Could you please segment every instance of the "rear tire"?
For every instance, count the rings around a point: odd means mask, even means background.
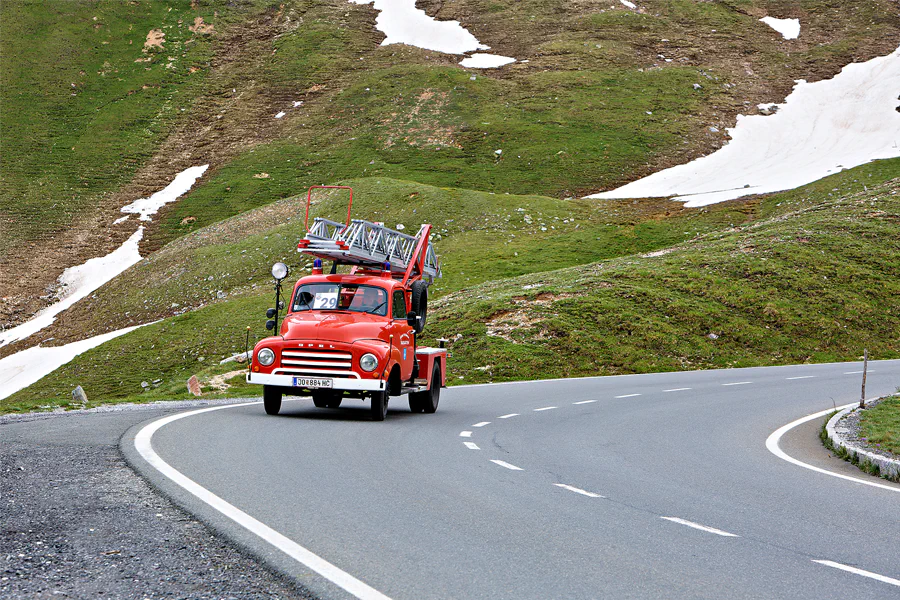
[[[436,361],[432,376],[430,389],[426,391],[411,393],[409,397],[410,410],[414,413],[423,412],[429,414],[435,413],[438,407],[441,385],[441,372],[439,366]]]
[[[372,394],[370,412],[373,421],[384,421],[386,417],[387,413],[388,400],[389,396],[387,390],[384,391],[376,392]]]
[[[282,402],[282,391],[278,388],[273,386],[265,385],[263,387],[263,400],[265,412],[270,415],[276,415],[279,413]]]

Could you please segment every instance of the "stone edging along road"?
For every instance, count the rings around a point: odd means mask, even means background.
[[[874,453],[858,446],[851,442],[846,435],[849,430],[847,426],[840,423],[845,417],[859,409],[857,406],[850,406],[836,413],[828,422],[826,426],[826,433],[835,448],[842,448],[848,453],[850,462],[859,463],[868,462],[879,467],[881,476],[887,479],[895,481],[900,480],[900,461]]]

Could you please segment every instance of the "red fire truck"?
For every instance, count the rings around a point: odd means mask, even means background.
[[[379,421],[385,420],[389,397],[407,395],[411,412],[432,414],[437,410],[441,386],[445,386],[447,353],[442,340],[440,348],[419,347],[416,340],[426,324],[428,285],[442,273],[430,239],[431,225],[422,225],[415,237],[388,228],[381,224],[350,218],[353,190],[345,186],[314,186],[309,189],[305,225],[308,233],[298,244],[298,251],[314,257],[312,272],[296,282],[285,307],[287,311],[278,329],[278,315],[281,302],[281,282],[289,273],[283,262],[272,267],[276,283],[276,308],[269,309],[267,327],[279,333],[254,345],[246,382],[263,385],[264,410],[271,415],[279,414],[283,395],[311,395],[316,407],[337,408],[346,398],[371,399],[371,419]],[[316,217],[309,227],[309,212],[313,189],[350,189],[350,202],[346,223]],[[350,266],[350,273],[337,273],[341,264]],[[323,271],[323,261],[332,262],[329,274]]]

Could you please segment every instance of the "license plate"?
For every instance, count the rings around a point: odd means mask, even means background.
[[[293,377],[293,387],[311,388],[333,388],[333,380],[329,378],[297,377]]]

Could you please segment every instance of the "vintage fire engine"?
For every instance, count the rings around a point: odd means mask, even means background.
[[[298,244],[298,250],[315,258],[311,274],[298,280],[284,306],[287,310],[279,330],[278,315],[281,305],[281,282],[289,273],[283,262],[272,267],[276,283],[276,308],[269,309],[267,327],[279,333],[258,342],[253,349],[247,377],[248,383],[263,385],[264,409],[271,416],[280,412],[283,395],[311,395],[316,407],[337,408],[346,398],[371,399],[371,419],[379,421],[385,420],[389,397],[407,395],[413,413],[433,413],[437,410],[441,386],[445,386],[447,349],[417,346],[417,338],[426,324],[428,285],[442,273],[430,239],[431,225],[422,225],[415,237],[388,228],[381,224],[350,218],[353,190],[345,186],[312,186],[308,192],[305,225],[308,233]],[[313,188],[350,189],[350,204],[345,224],[317,217],[309,227],[309,212]],[[350,274],[337,272],[340,265],[350,265]],[[323,261],[331,261],[330,273],[323,272]]]

